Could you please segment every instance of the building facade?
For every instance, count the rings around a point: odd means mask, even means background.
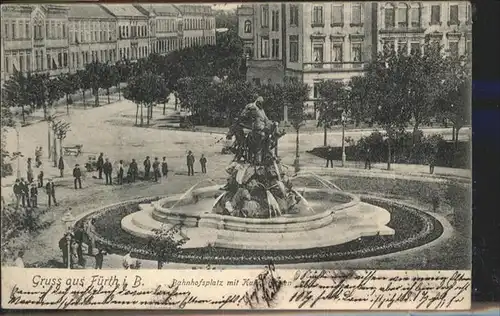
[[[206,5],[176,5],[162,4],[140,5],[90,4],[56,5],[9,4],[1,6],[1,77],[2,81],[15,71],[28,72],[48,72],[53,76],[63,73],[75,72],[94,60],[113,63],[124,58],[132,60],[145,57],[154,52],[165,54],[173,50],[189,46],[208,44],[215,44],[215,17],[210,7]],[[184,24],[189,28],[184,33]]]
[[[210,6],[206,5],[184,5],[180,4],[175,6],[182,16],[182,24],[180,27],[182,30],[182,39],[181,47],[190,47],[210,44],[214,45],[216,41],[215,22],[215,16]]]
[[[88,4],[84,4],[77,6],[69,6],[69,49],[70,53],[69,64],[69,71],[73,73],[80,69],[85,68],[85,65],[93,61],[108,62],[113,63],[117,61],[118,57],[117,52],[118,46],[117,31],[116,33],[117,25],[115,17],[106,10],[99,6]]]
[[[384,47],[406,50],[408,53],[415,49],[421,49],[426,40],[435,40],[442,44],[446,53],[460,55],[471,51],[471,4],[464,1],[449,2],[439,1],[411,2],[347,2],[277,3],[242,5],[237,10],[239,35],[244,43],[247,60],[247,79],[257,84],[268,83],[281,83],[287,80],[299,80],[309,85],[311,89],[308,104],[311,108],[319,97],[316,86],[323,80],[331,79],[346,82],[354,76],[362,75],[366,66]]]

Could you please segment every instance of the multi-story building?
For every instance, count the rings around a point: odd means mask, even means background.
[[[421,51],[423,45],[426,40],[436,41],[440,43],[445,51],[452,55],[462,55],[467,52],[471,52],[471,3],[463,1],[456,2],[432,1],[426,1],[424,2],[392,2],[380,4],[377,11],[377,26],[379,42],[378,49],[379,51],[386,47],[399,51],[402,50],[408,53],[415,50]]]
[[[93,61],[108,62],[113,63],[117,61],[117,27],[115,17],[102,7],[90,4],[84,4],[76,6],[69,6],[69,48],[70,52],[69,67],[70,72],[75,72],[79,69],[83,69],[85,65]]]
[[[154,24],[154,32],[155,32],[151,46],[152,52],[163,54],[170,52],[179,48],[179,44],[182,39],[182,33],[179,29],[179,24],[181,21],[182,17],[180,13],[173,5],[167,4],[149,4],[147,5],[136,5],[137,8],[154,16],[155,17]]]
[[[132,5],[122,4],[103,4],[101,6],[116,18],[118,39],[118,47],[119,59],[125,58],[127,59],[134,60],[145,57],[149,54],[150,40],[149,34],[150,32],[150,28],[149,21],[150,17],[144,14]]]
[[[210,6],[206,5],[185,5],[176,5],[175,6],[182,16],[182,47],[187,47],[198,46],[208,44],[215,44],[216,40],[215,31],[215,16]]]
[[[427,1],[423,2],[390,2],[370,2],[288,3],[284,4],[276,3],[245,5],[240,6],[238,12],[239,34],[244,43],[247,57],[247,79],[256,83],[278,83],[294,78],[308,84],[311,88],[308,103],[312,107],[318,96],[317,83],[327,79],[347,81],[354,76],[362,75],[366,64],[380,51],[385,47],[410,51],[422,47],[426,39],[439,41],[450,54],[462,54],[471,49],[471,17],[470,4],[466,2]]]

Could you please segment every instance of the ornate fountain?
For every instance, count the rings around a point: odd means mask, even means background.
[[[184,248],[195,248],[209,246],[229,248],[274,250],[291,249],[305,249],[343,244],[361,237],[377,235],[392,235],[395,231],[387,226],[390,220],[390,213],[384,209],[373,205],[361,202],[358,196],[343,191],[332,183],[314,174],[296,174],[292,176],[287,175],[286,168],[275,154],[279,138],[284,135],[284,131],[279,131],[277,123],[269,120],[261,106],[263,101],[260,96],[256,101],[247,105],[229,130],[227,137],[234,140],[232,147],[234,159],[226,169],[228,176],[225,186],[217,185],[197,188],[202,182],[213,181],[208,179],[196,184],[183,194],[170,196],[148,204],[139,204],[140,211],[123,218],[121,224],[122,228],[129,233],[142,238],[146,238],[152,235],[154,230],[181,224],[183,237],[189,239]],[[303,180],[317,182],[319,186],[302,186],[294,184]]]

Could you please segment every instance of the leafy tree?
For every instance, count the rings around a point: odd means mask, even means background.
[[[319,105],[319,111],[318,126],[324,126],[324,146],[327,146],[327,129],[332,127],[341,117],[340,117],[343,110],[349,110],[348,93],[344,84],[340,82],[332,80],[326,80],[318,84],[318,92],[321,97],[317,104]]]
[[[91,89],[95,99],[94,103],[94,107],[99,107],[99,90],[103,85],[103,78],[106,76],[105,73],[107,69],[104,64],[97,61],[93,61],[93,62],[85,65],[85,71],[87,74]]]
[[[153,230],[154,235],[150,238],[147,245],[147,249],[153,253],[156,257],[158,265],[158,269],[162,269],[164,263],[166,263],[180,251],[182,245],[186,244],[187,237],[183,236],[180,225],[176,225],[168,229],[164,227],[157,229]]]
[[[55,102],[62,98],[64,95],[61,84],[58,78],[49,78],[48,75],[47,76],[48,80],[46,82],[46,98],[47,106],[51,107],[52,108],[54,106]]]
[[[217,10],[214,12],[215,16],[216,24],[216,28],[227,28],[230,30],[237,30],[238,24],[238,18],[235,11],[233,10],[229,11],[225,10]]]
[[[275,121],[280,121],[283,115],[282,114],[284,110],[285,100],[285,88],[281,85],[266,84],[261,86],[257,89],[259,95],[263,97],[264,101],[263,103],[263,107],[266,113],[269,118]]]
[[[366,115],[365,106],[366,103],[367,85],[368,82],[366,76],[354,76],[350,81],[347,88],[348,92],[348,106],[351,117],[355,120],[356,127],[360,125],[358,124],[363,121],[365,122],[367,121],[372,127],[373,123],[371,117]]]
[[[83,70],[78,70],[77,73],[77,79],[79,87],[82,93],[82,98],[84,106],[85,109],[86,107],[86,91],[90,89],[91,87],[91,83],[89,75],[87,71]]]
[[[125,98],[136,103],[137,108],[136,113],[136,125],[137,123],[139,108],[140,106],[140,126],[143,126],[144,119],[143,114],[143,107],[146,107],[147,111],[147,124],[149,125],[150,112],[153,106],[160,102],[162,102],[165,95],[165,90],[166,88],[160,76],[150,72],[145,72],[130,79],[124,93]]]
[[[23,75],[23,73],[17,71],[5,81],[2,90],[2,106],[6,106],[10,108],[17,107],[21,107],[22,112],[22,116],[23,124],[25,121],[25,106],[29,105],[30,101],[29,100],[29,88],[30,84],[27,77]]]
[[[118,79],[118,73],[116,67],[113,66],[109,64],[102,64],[102,71],[100,81],[101,79],[101,88],[105,89],[106,91],[107,99],[109,105],[110,103],[110,91],[109,89],[117,83]]]
[[[63,74],[60,74],[57,78],[61,86],[61,90],[65,95],[66,99],[67,113],[69,116],[69,113],[70,95],[74,93],[78,90],[76,75],[67,73]]]
[[[392,157],[391,154],[391,143],[395,136],[399,132],[403,132],[411,118],[411,111],[408,110],[407,98],[409,89],[409,79],[410,75],[409,70],[406,66],[404,58],[399,58],[395,52],[386,49],[384,52],[379,54],[377,58],[370,64],[365,75],[366,79],[366,110],[367,116],[372,116],[374,122],[383,127],[387,136],[388,154],[387,165],[387,169],[390,169]]]
[[[115,65],[116,70],[117,74],[115,85],[116,85],[118,89],[119,99],[121,99],[121,83],[126,82],[128,81],[131,75],[132,67],[132,66],[129,60],[119,60]]]
[[[32,102],[35,106],[35,108],[43,108],[44,116],[45,119],[48,119],[47,106],[47,85],[50,79],[48,72],[43,74],[35,74],[31,76],[31,96]]]
[[[12,117],[12,114],[9,108],[5,106],[2,101],[1,113],[0,117],[1,121],[0,128],[1,126],[1,131],[0,135],[1,139],[1,176],[4,177],[9,175],[12,173],[12,169],[11,165],[6,161],[10,156],[9,152],[6,149],[6,136],[8,131],[8,127],[14,127],[14,121]],[[3,99],[3,92],[2,97]]]

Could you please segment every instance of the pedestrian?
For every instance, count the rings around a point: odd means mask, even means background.
[[[59,171],[60,169],[60,177],[62,178],[64,175],[64,169],[65,167],[63,158],[62,155],[59,159],[58,166]]]
[[[20,250],[14,262],[14,266],[18,268],[24,268],[24,260],[23,262],[24,251],[22,250]]]
[[[157,182],[159,177],[161,178],[160,169],[160,163],[157,156],[155,159],[153,163],[154,181]]]
[[[36,167],[39,168],[42,164],[41,158],[43,154],[43,150],[41,146],[39,148],[38,146],[35,152],[35,157]]]
[[[31,183],[34,178],[33,173],[32,163],[32,159],[30,158],[28,158],[27,161],[27,179],[28,183]]]
[[[30,194],[31,204],[33,208],[37,208],[37,204],[38,188],[36,184],[35,183],[31,183]]]
[[[118,184],[122,185],[123,184],[124,168],[123,164],[123,160],[120,160],[119,163],[117,170],[118,180]]]
[[[42,171],[40,171],[38,177],[38,187],[41,188],[44,186],[44,172]]]
[[[29,186],[27,182],[22,178],[21,177],[20,185],[21,183],[22,195],[22,204],[24,208],[27,204],[27,207],[31,207],[30,203],[29,192]]]
[[[103,153],[101,152],[97,160],[96,166],[98,173],[98,178],[101,179],[102,179],[103,168],[104,162]]]
[[[203,153],[199,161],[201,166],[202,173],[207,173],[206,168],[207,160]]]
[[[188,154],[186,158],[187,165],[188,171],[188,176],[194,176],[194,163],[195,159],[193,153],[192,155],[192,151],[188,151]]]
[[[371,150],[369,145],[368,144],[366,149],[365,156],[365,169],[371,170]]]
[[[68,266],[69,253],[68,252],[68,240],[71,241],[71,236],[69,236],[67,235],[71,233],[70,232],[66,232],[59,241],[58,245],[62,253],[63,263],[64,267],[67,268]]]
[[[330,146],[329,145],[327,150],[326,157],[326,168],[330,167],[329,166],[329,164],[332,169],[333,167],[333,148]]]
[[[74,185],[75,191],[77,188],[77,182],[78,184],[78,188],[81,189],[82,189],[82,185],[81,180],[82,174],[79,165],[80,164],[76,164],[74,170],[73,168]]]
[[[55,195],[55,187],[53,181],[52,183],[52,179],[48,179],[48,181],[45,187],[46,191],[46,193],[48,196],[48,207],[50,207],[52,203],[51,204],[52,200],[57,207],[58,205]]]
[[[168,174],[168,165],[166,159],[166,157],[163,157],[163,160],[161,165],[162,171],[162,176],[166,178],[167,178]]]
[[[22,189],[20,181],[20,179],[16,179],[14,184],[13,187],[13,192],[16,198],[16,209],[19,209],[20,202],[22,198]]]
[[[106,157],[105,162],[103,165],[103,171],[105,175],[106,183],[106,185],[112,185],[112,165],[108,158],[107,159]]]
[[[430,174],[433,174],[437,158],[438,150],[438,146],[435,144],[434,143],[429,154],[429,170]]]
[[[150,171],[151,167],[150,157],[148,156],[147,156],[143,163],[144,167],[145,174],[144,175],[145,180],[148,180],[149,178]]]
[[[70,251],[71,251],[70,260],[70,268],[73,269],[77,269],[78,267],[79,262],[79,258],[78,254],[80,246],[78,242],[75,242],[77,241],[73,239],[71,242]]]
[[[135,182],[136,176],[137,178],[138,171],[138,167],[137,163],[135,159],[132,159],[132,161],[130,164],[128,169],[129,183],[131,182]]]
[[[95,269],[102,269],[104,256],[108,254],[106,250],[100,248],[95,256]]]

